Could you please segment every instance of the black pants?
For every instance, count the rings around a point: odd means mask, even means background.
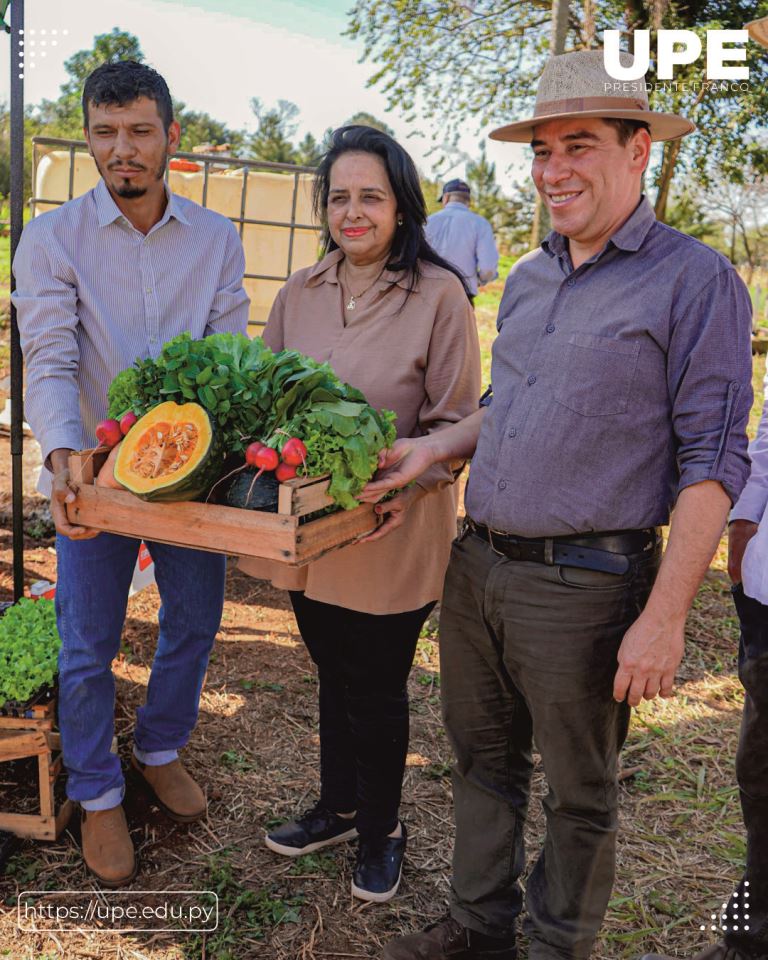
[[[741,626],[739,657],[739,676],[745,691],[745,697],[740,737],[736,761],[736,770],[747,837],[746,873],[732,897],[722,925],[726,927],[725,941],[751,955],[760,956],[768,954],[768,607],[745,595],[740,584],[733,587],[733,595]]]
[[[617,824],[617,758],[628,729],[630,708],[611,697],[618,652],[624,633],[642,610],[658,569],[661,551],[634,561],[625,575],[506,560],[473,534],[454,542],[443,595],[440,630],[441,684],[445,722],[457,757],[453,778],[456,827],[451,913],[461,924],[488,935],[513,939],[522,901],[519,878],[525,866],[523,831],[529,799],[533,740],[540,751],[549,789],[544,801],[546,836],[543,849],[527,881],[525,932],[530,936],[529,960],[583,960],[588,957],[608,903],[613,881]]]
[[[398,614],[376,615],[363,613],[309,599],[301,592],[289,593],[300,632],[319,673],[319,689],[321,765],[321,803],[338,814],[357,810],[356,825],[361,837],[374,838],[388,835],[396,828],[409,736],[407,680],[421,629],[435,603],[431,603],[418,610]]]

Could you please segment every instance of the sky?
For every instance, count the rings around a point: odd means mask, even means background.
[[[384,95],[365,85],[375,66],[359,63],[361,45],[343,36],[351,0],[129,0],[75,0],[26,0],[25,99],[28,104],[55,98],[66,77],[63,62],[76,51],[92,46],[94,36],[118,27],[138,35],[147,61],[164,75],[174,96],[192,109],[205,111],[233,127],[253,129],[255,121],[248,102],[256,95],[269,107],[281,99],[295,102],[300,109],[298,137],[309,131],[319,138],[327,127],[337,126],[359,111],[366,111],[386,121],[426,175],[432,173],[432,161],[425,156],[432,145],[427,130],[419,130],[396,113],[387,113]],[[524,152],[516,146],[486,141],[489,158],[496,162],[498,180],[505,189],[525,175]],[[0,39],[0,99],[9,100],[9,38]],[[468,131],[461,145],[468,154],[476,157],[484,134]],[[464,165],[460,160],[445,176],[464,176]]]

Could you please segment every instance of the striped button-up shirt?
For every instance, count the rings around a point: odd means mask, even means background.
[[[115,376],[138,358],[156,357],[165,342],[187,330],[195,338],[222,331],[246,333],[249,301],[243,288],[244,254],[234,225],[223,216],[169,192],[164,216],[146,235],[135,229],[120,211],[102,180],[93,190],[30,222],[24,230],[13,264],[17,287],[14,296],[26,368],[25,416],[41,446],[44,460],[57,448],[79,449],[95,444],[95,425],[106,416],[108,387]],[[44,471],[40,489],[47,494],[51,479]]]

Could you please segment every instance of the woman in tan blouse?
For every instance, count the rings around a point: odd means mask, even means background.
[[[266,843],[275,852],[294,857],[359,834],[360,840],[351,893],[361,899],[382,902],[394,896],[399,882],[407,833],[397,815],[408,744],[407,680],[420,630],[441,592],[452,539],[456,532],[457,488],[450,470],[443,464],[389,502],[378,506],[390,534],[380,539],[382,528],[363,542],[335,551],[297,571],[264,561],[243,561],[242,569],[289,590],[301,635],[319,671],[321,784],[320,802],[303,816],[267,834]],[[391,137],[370,127],[350,126],[337,130],[319,168],[315,188],[315,206],[325,228],[325,256],[318,264],[295,273],[277,296],[263,340],[275,351],[290,347],[331,365],[339,377],[363,391],[370,404],[396,411],[398,437],[421,436],[462,419],[478,407],[479,355],[475,318],[460,274],[431,250],[424,237],[425,206],[413,160]]]

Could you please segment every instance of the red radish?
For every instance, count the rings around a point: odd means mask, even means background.
[[[119,424],[122,435],[126,435],[137,421],[138,419],[137,415],[132,411],[126,411],[120,419]]]
[[[263,446],[254,456],[252,465],[260,468],[260,472],[267,471],[271,471],[276,469],[279,463],[279,457],[276,450],[267,446]]]
[[[295,478],[297,474],[297,470],[296,466],[289,464],[284,461],[275,469],[275,476],[279,483]]]
[[[260,466],[256,461],[256,458],[262,449],[266,446],[260,442],[257,441],[252,443],[246,448],[245,455],[245,461],[250,466]]]
[[[298,438],[292,436],[284,445],[282,449],[282,458],[284,463],[293,466],[306,465],[307,449],[303,442]]]
[[[95,432],[100,445],[112,448],[121,441],[123,436],[120,424],[117,420],[111,419],[106,419],[97,424]]]
[[[273,471],[278,467],[279,461],[279,457],[276,450],[265,445],[261,445],[261,449],[252,457],[253,461],[251,465],[259,468],[250,485],[245,502],[248,503],[254,486],[259,477],[266,471]]]

